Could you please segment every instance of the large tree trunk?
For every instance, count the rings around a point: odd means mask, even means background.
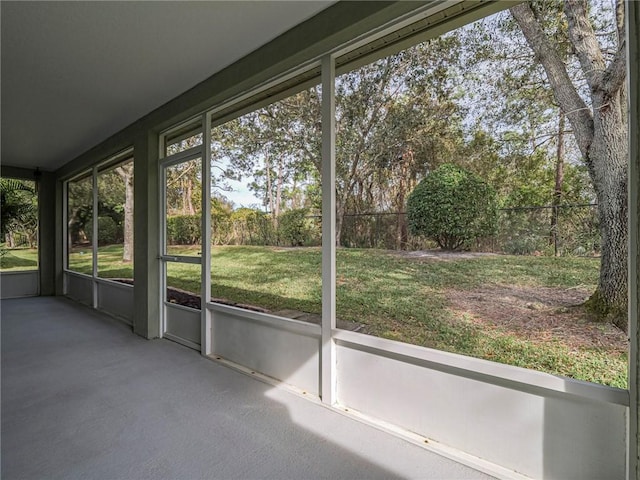
[[[336,246],[342,246],[342,231],[345,213],[344,202],[339,199],[337,194],[336,196],[336,219],[335,238]]]
[[[558,244],[558,226],[559,206],[561,202],[564,179],[564,139],[565,117],[564,113],[560,110],[558,126],[558,136],[556,153],[555,186],[552,202],[551,229],[550,243],[553,244],[555,257],[560,255]]]
[[[284,183],[283,172],[283,159],[282,154],[278,160],[277,180],[276,187],[275,211],[274,214],[274,226],[277,231],[278,225],[280,214],[282,198],[282,192]]]
[[[594,118],[594,136],[590,151],[590,157],[593,161],[593,178],[596,189],[601,238],[601,268],[598,289],[590,301],[590,305],[598,312],[606,315],[613,314],[613,321],[622,328],[626,328],[628,262],[627,255],[628,232],[627,227],[627,165],[628,159],[627,126],[622,122],[620,98],[598,98],[594,105],[601,113]]]
[[[617,1],[617,20],[619,49],[614,59],[607,66],[588,18],[586,0],[565,0],[565,9],[568,25],[569,39],[580,63],[580,67],[587,81],[591,104],[589,107],[578,93],[556,48],[547,37],[529,2],[511,8],[511,13],[519,25],[529,45],[544,69],[556,99],[572,126],[577,143],[589,172],[598,200],[598,210],[602,240],[601,270],[597,290],[588,302],[590,307],[622,328],[626,328],[627,282],[627,195],[628,125],[626,111],[626,53],[624,45],[624,25],[623,2]]]
[[[133,242],[134,222],[134,188],[133,163],[132,163],[116,168],[116,172],[121,178],[125,186],[124,226],[124,231],[123,262],[131,262],[133,259],[133,250],[134,246]]]
[[[131,262],[133,259],[133,251],[134,243],[133,239],[134,225],[134,185],[132,167],[131,165],[131,170],[125,182],[125,207],[124,211],[125,215],[124,222],[124,233],[123,262]]]
[[[192,199],[193,195],[193,183],[191,178],[187,177],[183,180],[184,182],[183,195],[183,210],[184,214],[189,215],[195,215],[195,210]]]
[[[272,191],[271,178],[271,163],[270,159],[269,150],[267,149],[265,153],[265,163],[266,185],[266,193],[270,215],[271,215],[273,219],[274,212],[274,204]]]
[[[404,151],[399,159],[398,191],[396,198],[396,203],[395,208],[397,212],[406,211],[406,198],[409,191],[413,189],[415,185],[414,178],[412,178],[410,166],[414,163],[414,152],[409,148]],[[396,249],[403,250],[407,247],[408,239],[408,229],[406,215],[398,213],[397,217],[396,234]]]

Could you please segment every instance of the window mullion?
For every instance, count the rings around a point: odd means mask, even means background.
[[[203,145],[202,168],[201,172],[202,178],[201,184],[202,192],[202,207],[201,205],[202,216],[201,220],[202,224],[201,239],[202,237],[201,294],[202,315],[201,346],[201,354],[208,355],[212,353],[212,334],[211,330],[212,324],[211,318],[212,314],[210,310],[205,306],[209,301],[211,294],[211,175],[211,115],[206,113],[203,117]]]
[[[336,363],[335,344],[333,338],[333,331],[336,327],[336,221],[335,160],[335,60],[330,54],[322,59],[322,115],[321,119],[322,127],[322,324],[321,373],[321,394],[323,402],[330,405],[336,403]]]
[[[98,212],[99,208],[98,201],[99,203],[98,194],[98,168],[97,166],[92,169],[92,255],[93,299],[93,307],[98,309],[98,286],[96,279],[98,276],[98,250],[97,252],[98,244]]]

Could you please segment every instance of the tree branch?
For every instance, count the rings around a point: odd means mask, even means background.
[[[612,95],[616,91],[621,88],[625,81],[626,77],[626,47],[624,41],[623,41],[615,57],[609,65],[603,76],[601,88],[606,92],[608,96]]]
[[[560,56],[546,36],[542,28],[536,19],[530,5],[525,2],[509,9],[512,15],[520,27],[529,45],[544,69],[558,104],[572,124],[575,133],[575,137],[582,154],[586,157],[593,138],[593,117],[589,108],[576,90],[567,72],[566,67]]]
[[[625,42],[625,6],[623,0],[617,0],[616,5],[616,26],[618,38],[618,44],[621,45]]]
[[[587,13],[586,0],[566,0],[565,5],[565,12],[568,22],[568,29],[569,37],[575,49],[577,56],[590,88],[592,92],[602,88],[603,75],[606,67],[605,62]]]
[[[616,21],[618,44],[618,49],[615,56],[605,71],[603,79],[603,88],[609,97],[615,92],[622,87],[626,77],[626,52],[625,29],[624,14],[625,16],[624,1],[618,0],[616,4]]]

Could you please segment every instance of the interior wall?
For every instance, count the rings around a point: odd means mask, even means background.
[[[20,179],[25,180],[36,180],[36,171],[31,169],[16,167],[5,165],[0,165],[0,176],[4,177]]]
[[[55,245],[56,217],[56,179],[54,174],[50,172],[42,172],[39,182],[38,200],[39,210],[38,218],[39,226],[39,250],[38,255],[39,259],[40,281],[40,295],[45,295],[47,296],[56,294],[55,287]]]
[[[159,196],[159,138],[157,134],[151,132],[138,136],[133,143],[134,169],[134,305],[133,326],[134,332],[146,338],[157,338],[160,334],[160,272],[158,256],[160,252],[159,241],[159,217],[160,213]]]

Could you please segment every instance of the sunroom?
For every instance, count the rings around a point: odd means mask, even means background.
[[[456,1],[386,2],[2,3],[2,182],[4,206],[2,259],[2,477],[191,478],[409,477],[422,478],[638,478],[638,184],[638,7],[634,1],[535,3]],[[436,187],[437,202],[420,211],[417,191],[439,174],[465,176],[465,208],[455,211],[468,229],[480,229],[469,237],[421,234],[422,218],[443,205],[446,182]],[[593,130],[616,108],[621,112],[624,166],[598,185],[597,133],[586,143],[580,111],[587,111]],[[621,265],[625,311],[598,321],[586,313],[585,299],[618,271],[610,265]],[[583,18],[589,21],[606,82],[583,68],[590,56],[575,32]],[[565,39],[555,56],[536,49],[535,34]],[[573,91],[547,78],[559,58]],[[209,433],[216,452],[204,462],[203,425],[221,429]],[[619,212],[618,229],[601,225]],[[124,454],[117,446],[119,439],[135,448]],[[596,94],[609,87],[606,103]]]

